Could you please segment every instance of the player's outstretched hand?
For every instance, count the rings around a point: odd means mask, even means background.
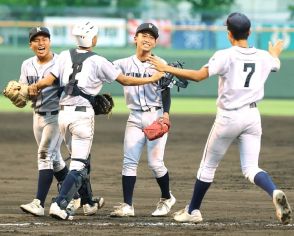
[[[154,56],[150,56],[149,55],[148,60],[150,63],[151,64],[153,65],[156,70],[164,72],[166,68],[167,65],[165,64],[159,59]]]
[[[279,56],[281,53],[283,49],[284,43],[284,41],[279,39],[274,45],[270,42],[269,41],[268,49],[269,53],[274,57],[279,57]]]

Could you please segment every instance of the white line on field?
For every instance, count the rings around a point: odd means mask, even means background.
[[[166,223],[160,222],[154,223],[146,222],[142,222],[120,223],[112,223],[106,222],[88,223],[81,222],[65,221],[61,221],[59,222],[67,223],[73,225],[79,225],[83,226],[86,225],[102,227],[105,226],[113,226],[134,227],[140,227],[144,226],[155,227],[160,227],[181,226],[185,226],[206,227],[215,227],[242,226],[257,226],[261,227],[259,223],[239,223],[235,222],[229,223],[200,223],[196,224],[192,223]],[[53,225],[49,223],[35,222],[26,222],[24,223],[2,223],[1,222],[0,227],[11,226],[25,227],[30,226],[39,226],[37,225],[44,226],[49,226]],[[267,224],[263,227],[270,228],[285,227],[294,228],[294,224],[283,225],[279,224]]]

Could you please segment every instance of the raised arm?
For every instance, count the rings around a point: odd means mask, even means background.
[[[154,56],[150,56],[148,60],[149,60],[151,64],[155,67],[155,69],[159,71],[166,72],[173,74],[177,77],[182,78],[188,80],[196,81],[197,82],[205,79],[209,77],[208,70],[208,68],[206,67],[202,67],[202,68],[198,70],[182,69],[170,66],[162,62],[155,57]]]
[[[29,93],[30,96],[34,96],[38,95],[39,91],[47,87],[51,86],[54,82],[56,78],[53,74],[50,73],[47,75],[42,79],[37,82],[37,83],[30,85],[28,89]]]
[[[145,77],[139,78],[128,76],[121,74],[120,73],[116,80],[116,81],[125,86],[141,85],[155,82],[159,80],[164,74],[163,72],[157,72],[150,77]]]
[[[274,57],[277,57],[278,58],[281,53],[283,49],[284,41],[282,40],[278,40],[274,45],[270,42],[269,41],[268,49],[269,53]]]

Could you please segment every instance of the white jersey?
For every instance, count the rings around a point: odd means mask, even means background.
[[[45,77],[50,71],[57,60],[58,56],[57,54],[53,54],[53,59],[48,62],[49,63],[43,64],[39,64],[37,56],[34,56],[25,60],[22,64],[21,68],[21,72],[19,80],[20,83],[26,84],[30,85],[37,82]],[[35,98],[37,99],[32,100],[32,106],[36,112],[43,112],[54,111],[59,109],[59,98],[58,96],[59,84],[57,80],[53,85],[42,90],[40,94]]]
[[[217,104],[218,107],[229,110],[236,109],[252,103],[260,101],[264,95],[264,85],[270,72],[279,70],[280,66],[280,62],[279,59],[273,57],[266,51],[254,48],[243,48],[236,46],[226,49],[217,51],[210,59],[208,63],[209,76],[219,75],[219,84]]]
[[[162,98],[161,91],[159,87],[158,83],[151,83],[143,85],[135,86],[123,86],[127,107],[132,110],[147,110],[152,107],[162,107]],[[127,58],[120,59],[113,62],[117,69],[119,69],[124,75],[136,77],[150,77],[157,71],[151,67],[153,66],[147,62],[142,62],[138,59],[136,55],[134,55]]]
[[[82,70],[76,74],[75,79],[78,80],[78,86],[80,90],[86,94],[92,95],[94,96],[98,94],[102,88],[103,83],[111,83],[116,80],[120,73],[120,71],[115,68],[113,64],[103,57],[97,55],[93,55],[85,60],[82,66]],[[65,86],[69,81],[69,77],[73,72],[71,56],[70,55],[70,50],[62,51],[56,64],[51,71],[52,74],[61,81],[61,86]],[[86,106],[91,107],[90,102],[86,99],[80,96],[74,96],[66,95],[63,93],[60,100],[60,105],[67,105]],[[84,50],[80,50],[76,49],[78,53],[83,53],[88,52]]]

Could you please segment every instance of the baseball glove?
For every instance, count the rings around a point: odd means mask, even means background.
[[[103,95],[99,95],[95,96],[95,100],[93,106],[94,112],[95,110],[95,115],[106,114],[107,114],[111,113],[112,109],[114,106],[114,102],[112,96],[109,94],[101,94]]]
[[[19,82],[15,81],[9,81],[6,87],[3,92],[4,96],[5,96],[10,99],[13,104],[17,107],[22,108],[26,106],[28,98],[29,98],[28,91],[28,85],[24,84],[20,84]]]
[[[162,117],[159,118],[151,124],[143,129],[143,131],[148,139],[151,141],[157,139],[161,137],[166,133],[169,131],[171,125],[169,119]]]
[[[174,85],[177,86],[179,92],[180,87],[181,88],[185,88],[187,87],[189,82],[187,80],[179,78],[176,78],[173,74],[169,73],[165,73],[165,75],[161,78],[159,84],[160,82],[160,90],[165,90],[167,87],[172,88]],[[176,61],[177,62],[169,63],[167,64],[171,66],[174,67],[179,68],[183,68],[183,63]]]

